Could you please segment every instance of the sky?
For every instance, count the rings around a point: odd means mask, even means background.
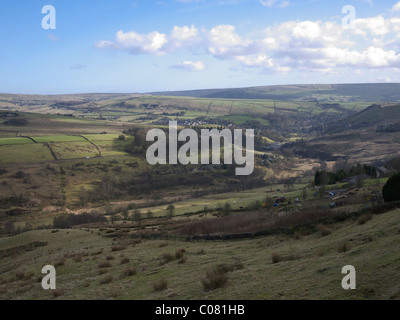
[[[0,93],[51,94],[116,92],[127,93],[218,88],[225,88],[293,84],[400,82],[400,1],[354,0],[163,0],[156,1],[144,0],[4,0],[0,2]]]

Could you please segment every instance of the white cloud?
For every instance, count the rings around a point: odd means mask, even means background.
[[[257,32],[255,36],[240,35],[234,25],[218,25],[210,29],[198,29],[194,26],[175,26],[168,34],[155,31],[147,34],[139,34],[134,31],[128,32],[118,31],[114,40],[103,40],[95,44],[97,48],[126,51],[132,54],[147,54],[160,55],[172,53],[177,50],[191,50],[195,49],[197,54],[202,53],[208,54],[218,59],[231,60],[234,64],[247,68],[257,68],[262,71],[286,73],[291,70],[307,70],[323,72],[332,72],[336,69],[342,67],[351,68],[355,70],[377,68],[400,68],[400,44],[397,40],[400,36],[400,18],[386,18],[380,15],[355,20],[355,29],[344,29],[341,25],[341,21],[286,21]],[[204,70],[204,63],[200,62],[185,61],[173,67],[191,71],[199,71]],[[278,2],[272,0],[271,5]]]
[[[182,62],[172,66],[172,68],[193,72],[197,71],[201,71],[205,70],[205,64],[201,61],[194,61],[196,62],[190,61],[185,61],[183,62]]]
[[[400,2],[398,2],[392,7],[391,11],[398,12],[396,11],[400,11]]]
[[[171,43],[172,41],[172,46],[177,47],[186,47],[192,45],[193,45],[199,40],[198,33],[198,29],[196,28],[192,25],[191,27],[186,26],[182,27],[175,26],[171,32],[170,39]]]
[[[180,47],[188,47],[195,44],[199,40],[197,36],[198,30],[193,26],[189,27],[187,26],[181,27],[175,26],[169,35],[155,31],[148,34],[140,34],[134,31],[125,32],[121,30],[117,32],[115,40],[111,41],[107,40],[103,40],[95,43],[95,46],[100,49],[119,50],[129,51],[132,54],[146,54],[163,55]]]

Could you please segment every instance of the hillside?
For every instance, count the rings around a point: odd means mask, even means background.
[[[185,242],[173,240],[113,240],[104,236],[107,232],[93,229],[51,230],[32,231],[18,236],[0,239],[1,254],[9,256],[0,262],[0,299],[102,299],[159,299],[168,300],[191,299],[226,299],[241,300],[280,299],[400,299],[400,287],[398,279],[400,260],[399,240],[400,234],[400,210],[374,216],[371,220],[362,225],[351,219],[344,222],[326,225],[331,234],[323,235],[317,231],[298,233],[294,236],[276,235],[248,240]],[[57,265],[57,292],[46,292],[40,288],[40,269],[47,264]],[[218,266],[227,270],[227,283],[221,288],[206,291],[202,283],[208,271],[213,270]],[[343,290],[341,286],[342,277],[341,270],[346,265],[353,265],[356,269],[356,290]],[[163,279],[166,286],[163,290],[153,289]]]
[[[399,287],[394,277],[398,272],[398,236],[400,228],[399,209],[376,215],[375,204],[365,199],[377,199],[390,175],[400,170],[400,141],[396,123],[400,117],[400,104],[381,100],[386,95],[395,99],[397,85],[299,85],[218,90],[196,91],[197,97],[174,92],[174,96],[142,94],[99,94],[43,96],[21,95],[0,95],[0,299],[323,299],[400,299]],[[150,165],[146,159],[146,150],[152,142],[145,140],[150,128],[167,129],[170,120],[176,120],[180,129],[255,129],[254,172],[248,176],[235,176],[235,166],[222,163],[198,165]],[[367,163],[380,171],[378,177],[366,174],[354,182],[342,180],[320,189],[314,185],[316,171],[357,168]],[[40,268],[47,264],[55,265],[58,275],[57,291],[47,292],[40,289]],[[349,264],[356,266],[358,291],[344,291],[341,287],[341,268]]]
[[[244,88],[224,89],[200,90],[161,92],[151,93],[154,95],[178,96],[199,97],[205,98],[256,99],[287,100],[302,100],[306,101],[311,100],[327,101],[334,100],[345,102],[378,101],[382,101],[393,102],[400,101],[400,84],[391,83],[389,84],[382,83],[376,84],[329,84],[297,85],[265,86]]]

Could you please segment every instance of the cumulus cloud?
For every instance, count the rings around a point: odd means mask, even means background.
[[[133,31],[128,32],[118,31],[114,40],[103,40],[96,43],[96,48],[127,51],[132,54],[143,54],[162,55],[172,53],[177,50],[190,50],[194,49],[199,53],[203,52],[212,56],[217,59],[230,60],[238,66],[249,68],[255,68],[270,72],[286,73],[294,69],[327,72],[331,72],[340,67],[348,67],[358,70],[362,68],[400,68],[399,42],[400,34],[400,18],[386,18],[381,15],[371,17],[355,19],[355,29],[344,29],[339,21],[286,21],[259,31],[255,36],[248,36],[240,34],[234,25],[222,24],[209,29],[199,29],[194,26],[176,26],[168,33],[161,33],[156,31],[146,34],[140,34]],[[185,61],[173,67],[190,71],[199,71],[204,70],[204,63],[200,62]],[[270,0],[264,3],[273,5],[279,2]]]
[[[197,71],[201,71],[205,70],[205,64],[201,61],[195,61],[197,62],[189,61],[186,61],[182,62],[172,66],[172,68],[188,71],[193,72]]]
[[[398,2],[392,7],[391,11],[398,12],[396,11],[400,11],[400,2]]]
[[[170,51],[180,47],[188,47],[195,44],[198,39],[197,35],[199,31],[193,26],[190,27],[186,26],[181,27],[175,26],[169,35],[156,31],[146,34],[140,34],[134,31],[126,32],[122,30],[118,31],[114,40],[103,40],[95,43],[95,47],[100,49],[119,50],[127,51],[133,54],[146,54],[163,55]]]

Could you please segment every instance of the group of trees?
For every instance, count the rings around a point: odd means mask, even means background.
[[[384,186],[382,191],[383,199],[386,201],[384,202],[400,201],[400,173],[397,173],[390,178]]]
[[[102,222],[106,222],[107,220],[104,216],[97,213],[85,213],[77,215],[71,214],[65,214],[58,216],[53,219],[53,227],[62,229],[63,228],[69,228],[75,225],[77,225],[89,223]]]
[[[354,166],[349,169],[340,169],[335,172],[330,172],[323,170],[319,171],[319,170],[315,173],[314,180],[315,185],[319,186],[322,185],[327,185],[334,184],[338,182],[342,181],[348,178],[357,176],[365,174],[373,178],[377,178],[377,171],[375,167],[366,164],[362,165],[358,164]]]

